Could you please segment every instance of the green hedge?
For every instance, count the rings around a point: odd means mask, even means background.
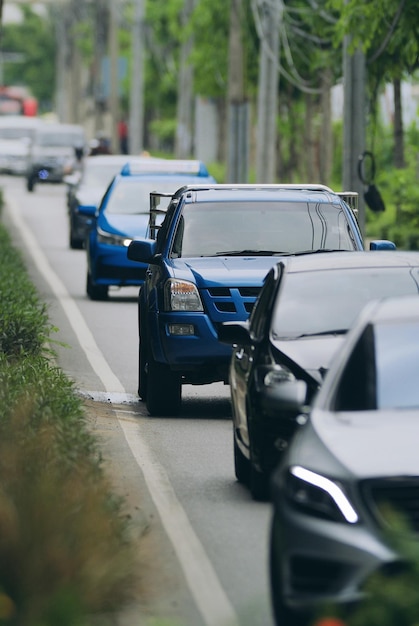
[[[19,253],[12,245],[4,226],[0,223],[0,585],[0,626],[87,626],[94,623],[107,624],[107,615],[120,611],[132,595],[138,570],[128,522],[122,511],[123,503],[113,494],[103,470],[101,457],[96,441],[87,426],[84,407],[71,382],[54,363],[48,344],[52,330],[46,307],[40,300],[29,278]]]

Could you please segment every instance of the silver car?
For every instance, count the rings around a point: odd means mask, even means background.
[[[280,410],[284,406],[300,406],[302,424],[272,479],[273,516],[270,549],[272,603],[277,626],[307,625],[321,606],[337,604],[345,608],[360,600],[365,585],[372,575],[395,566],[402,559],[391,546],[386,533],[394,521],[391,512],[399,513],[414,532],[419,531],[419,299],[416,295],[373,302],[366,307],[342,345],[308,414],[303,410],[304,392],[302,380],[277,386],[275,397],[268,400]]]

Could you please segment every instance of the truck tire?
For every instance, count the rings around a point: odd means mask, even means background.
[[[148,411],[151,416],[157,416],[176,415],[179,413],[181,405],[181,379],[179,374],[172,372],[168,366],[155,361],[150,350],[148,356],[147,386],[146,401],[146,406]]]

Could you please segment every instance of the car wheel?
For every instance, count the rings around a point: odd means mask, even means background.
[[[250,470],[250,465],[249,461],[243,454],[240,449],[234,435],[234,461],[235,475],[238,481],[243,484],[247,485],[249,484]]]
[[[29,176],[31,177],[27,178],[27,183],[26,185],[27,191],[32,192],[34,191],[35,184],[35,180],[33,176]]]
[[[86,286],[86,290],[87,294],[91,300],[106,300],[108,296],[108,285],[95,285],[92,281],[90,271],[87,274]]]
[[[140,320],[139,354],[139,359],[138,382],[138,395],[144,402],[147,398],[147,363],[148,355],[147,343],[145,339],[146,335],[145,329],[143,325]]]
[[[71,249],[82,249],[83,247],[83,240],[74,237],[72,227],[70,226],[69,244]]]
[[[281,572],[280,554],[282,553],[279,520],[274,512],[271,528],[269,555],[270,583],[270,594],[275,626],[307,626],[312,623],[313,616],[308,614],[307,612],[303,613],[297,612],[289,608],[283,601],[283,582]]]
[[[250,491],[252,496],[254,500],[261,501],[267,501],[269,498],[269,481],[268,476],[264,473],[256,469],[254,465],[250,462]]]
[[[146,404],[148,412],[152,416],[175,415],[179,414],[181,403],[181,379],[179,374],[171,371],[167,365],[156,362],[150,349],[148,356],[148,365],[146,381],[147,381]]]

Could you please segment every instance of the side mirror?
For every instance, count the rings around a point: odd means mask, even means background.
[[[371,241],[370,244],[369,248],[371,251],[376,250],[396,250],[396,246],[395,243],[388,240],[374,240],[376,241]]]
[[[283,381],[263,389],[261,399],[261,406],[271,417],[280,416],[280,412],[289,411],[299,413],[304,411],[307,389],[307,385],[305,381],[299,380]]]
[[[133,240],[129,245],[127,251],[127,256],[129,260],[140,262],[147,264],[152,262],[156,254],[157,244],[155,240],[149,239],[143,239],[141,240]]]

